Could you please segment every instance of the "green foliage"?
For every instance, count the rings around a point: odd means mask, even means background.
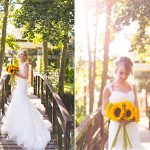
[[[76,126],[79,126],[81,123],[82,122],[86,119],[87,115],[86,114],[86,106],[83,100],[81,101],[76,101]]]
[[[126,25],[130,25],[132,22],[137,21],[139,25],[139,28],[137,33],[133,39],[132,43],[132,47],[131,51],[137,51],[140,53],[146,52],[150,47],[149,45],[150,41],[149,35],[150,23],[149,17],[150,11],[150,5],[149,0],[129,0],[131,1],[125,0],[119,0],[116,4],[114,10],[114,16],[116,16],[116,20],[114,22],[114,26],[116,30],[116,31],[120,31]]]
[[[6,67],[9,63],[8,57],[6,56],[5,55],[3,62],[3,66],[5,66]]]
[[[43,69],[43,61],[41,56],[40,61],[40,73],[42,74],[44,70]]]
[[[56,67],[54,62],[51,62],[49,66],[48,65],[48,70],[47,70],[49,74],[51,83],[52,83],[56,90],[57,88],[58,90],[58,79],[59,69],[57,68]]]
[[[19,48],[17,41],[16,43],[16,38],[12,35],[8,35],[6,39],[6,42],[9,48],[11,48],[13,50],[18,50]]]
[[[65,78],[66,82],[71,83],[75,82],[74,81],[74,68],[69,66],[68,64],[67,67],[65,69]]]
[[[68,93],[72,95],[74,94],[74,83],[66,83],[65,81],[64,88],[64,93]]]
[[[73,14],[74,10],[74,5],[73,0],[64,1],[58,0],[52,1],[54,0],[36,0],[38,1],[33,0],[29,0],[27,1],[23,1],[22,6],[21,8],[17,10],[14,14],[14,25],[19,28],[24,27],[24,33],[23,37],[27,37],[28,39],[32,39],[34,38],[36,34],[41,34],[43,39],[45,39],[49,40],[51,44],[56,45],[61,42],[64,37],[64,31],[67,27],[67,31],[73,30],[72,29],[74,22],[74,18]]]

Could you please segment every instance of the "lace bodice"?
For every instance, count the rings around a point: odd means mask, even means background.
[[[130,91],[125,93],[121,91],[116,91],[112,89],[112,85],[110,82],[107,86],[107,87],[111,93],[110,97],[109,98],[109,102],[121,102],[125,100],[127,100],[131,102],[132,103],[134,103],[135,98],[134,93],[132,89],[132,87]]]

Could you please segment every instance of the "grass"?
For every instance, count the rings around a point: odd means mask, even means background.
[[[66,83],[65,81],[64,86],[64,93],[69,93],[73,95],[74,93],[74,83]]]

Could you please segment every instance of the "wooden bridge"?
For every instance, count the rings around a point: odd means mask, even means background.
[[[33,87],[30,87],[30,92],[28,92],[28,95],[31,101],[34,105],[41,113],[43,116],[45,122],[49,128],[49,132],[50,132],[52,137],[51,141],[47,144],[46,150],[69,150],[70,148],[70,132],[72,128],[73,130],[72,120],[61,99],[57,93],[55,91],[52,85],[47,78],[41,75],[36,75],[34,78]],[[0,83],[0,100],[1,120],[5,113],[5,112],[8,106],[9,108],[9,103],[11,95],[11,85],[8,84],[10,77],[9,75],[5,75],[2,79]],[[8,140],[6,131],[4,130],[4,126],[1,121],[0,124],[0,149],[3,150],[18,150],[23,148],[19,147],[18,147],[16,143],[10,140]]]

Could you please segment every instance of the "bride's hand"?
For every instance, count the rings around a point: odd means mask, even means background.
[[[130,123],[131,122],[124,120],[122,120],[118,122],[122,125],[126,125]]]
[[[13,74],[18,77],[20,75],[17,73]]]

